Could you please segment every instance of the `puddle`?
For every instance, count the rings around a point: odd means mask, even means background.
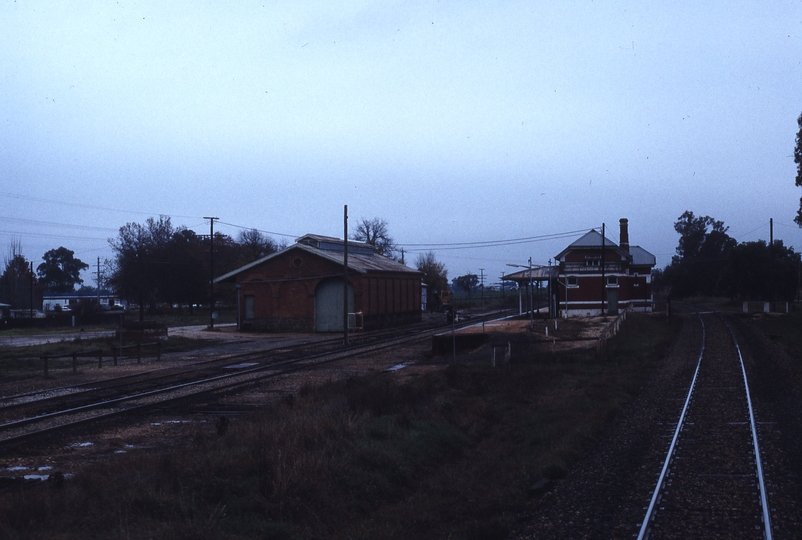
[[[400,363],[389,368],[385,371],[396,371],[404,368],[411,364],[409,363]]]
[[[256,362],[251,362],[249,363],[244,363],[236,364],[225,366],[224,370],[225,369],[243,369],[251,367],[258,365],[258,363]]]
[[[6,469],[9,471],[22,471],[27,470],[30,468],[26,466],[13,466]]]
[[[70,446],[77,448],[82,448],[92,446],[95,444],[92,442],[81,442],[79,443],[75,443]]]
[[[195,421],[191,420],[168,420],[164,421],[155,421],[150,423],[151,426],[161,426],[167,424],[179,424],[192,423]]]
[[[50,475],[48,474],[30,474],[28,475],[24,475],[23,479],[28,480],[34,480],[45,481],[49,479]]]

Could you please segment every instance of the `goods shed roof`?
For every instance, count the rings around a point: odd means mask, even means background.
[[[340,239],[315,235],[304,235],[297,243],[282,250],[271,254],[214,279],[215,283],[234,281],[237,275],[296,249],[328,260],[342,267],[344,260],[344,242]],[[374,272],[418,274],[422,275],[422,273],[390,258],[376,254],[370,249],[364,249],[368,244],[354,242],[355,252],[351,252],[352,243],[349,240],[348,269],[363,274]],[[315,245],[309,245],[308,240],[316,240]]]

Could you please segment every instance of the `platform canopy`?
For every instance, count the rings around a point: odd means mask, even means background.
[[[529,282],[542,281],[547,281],[551,279],[557,279],[559,268],[558,266],[536,266],[538,267],[526,268],[519,271],[506,275],[501,278],[503,280],[516,282],[520,286],[526,286]]]

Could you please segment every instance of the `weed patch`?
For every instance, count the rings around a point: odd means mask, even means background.
[[[601,356],[592,351],[548,354],[519,346],[510,363],[499,367],[458,365],[400,382],[390,374],[383,373],[302,389],[293,400],[276,401],[257,416],[233,422],[223,435],[199,429],[190,446],[160,455],[136,454],[113,460],[67,483],[63,489],[42,487],[0,495],[0,532],[9,538],[319,538],[348,539],[453,538],[478,539],[503,537],[513,528],[532,495],[532,485],[542,478],[562,479],[651,375],[675,335],[662,318],[633,315]]]

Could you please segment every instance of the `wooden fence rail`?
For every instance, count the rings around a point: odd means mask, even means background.
[[[97,357],[98,361],[98,369],[103,367],[103,349],[101,349],[79,352],[75,352],[40,356],[43,363],[44,378],[49,377],[50,364],[50,360],[55,359],[68,358],[72,358],[72,372],[77,374],[77,359],[80,357]],[[151,343],[138,343],[133,345],[123,346],[111,346],[111,352],[114,367],[118,365],[118,358],[122,358],[124,350],[136,349],[137,364],[141,363],[142,357],[142,349],[145,347],[155,347],[157,361],[161,361],[161,341],[156,341]]]

